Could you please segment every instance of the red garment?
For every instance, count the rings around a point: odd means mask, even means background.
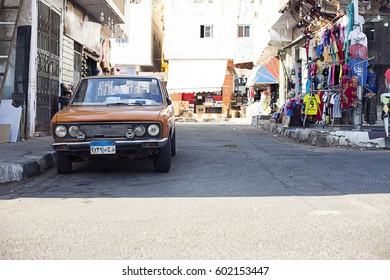
[[[322,115],[323,107],[322,103],[320,107],[319,105],[319,110],[317,110],[316,121],[321,121],[322,119]],[[318,94],[321,101],[322,101],[323,95],[324,95],[324,91],[321,91],[316,94]]]
[[[356,108],[358,104],[357,91],[358,81],[358,77],[354,76],[343,76],[341,80],[341,99],[340,101],[341,109],[352,108]]]
[[[344,60],[343,44],[344,43],[340,40],[337,41],[337,46],[339,51],[338,52],[339,58],[340,60]]]
[[[348,51],[351,60],[355,58],[360,58],[364,59],[368,58],[368,50],[366,46],[359,44],[354,44],[350,46],[349,47]]]
[[[390,68],[386,70],[385,74],[384,74],[388,82],[389,85],[390,83]]]

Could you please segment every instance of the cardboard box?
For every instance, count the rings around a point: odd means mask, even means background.
[[[0,124],[0,143],[5,143],[10,142],[10,138],[11,124]]]
[[[170,99],[173,101],[180,101],[182,100],[182,96],[181,93],[174,93],[170,94]]]
[[[189,101],[181,101],[180,106],[181,110],[186,111],[190,110],[189,109]]]
[[[177,116],[181,115],[182,112],[180,107],[181,103],[181,101],[172,101],[172,104],[174,108],[174,112],[175,116]]]
[[[196,113],[205,113],[205,106],[203,105],[197,105],[196,108]]]

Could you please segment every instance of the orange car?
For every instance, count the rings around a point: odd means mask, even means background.
[[[96,76],[84,78],[80,81],[74,94],[65,108],[54,115],[51,121],[51,127],[54,143],[51,144],[56,153],[57,172],[62,174],[72,172],[72,161],[80,159],[86,160],[96,158],[118,158],[151,157],[154,162],[154,169],[158,172],[169,172],[171,164],[171,157],[176,154],[176,144],[174,114],[173,107],[163,80],[159,77],[139,76]]]

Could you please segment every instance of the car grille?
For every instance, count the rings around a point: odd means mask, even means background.
[[[91,124],[87,125],[80,125],[80,129],[86,133],[86,138],[106,137],[109,138],[120,138],[125,136],[125,133],[126,129],[130,128],[134,128],[137,124]]]
[[[137,125],[144,125],[146,130],[144,135],[139,137],[135,136],[131,139],[135,140],[148,139],[159,139],[161,136],[161,124],[157,122],[134,122],[128,123],[69,123],[55,124],[65,126],[67,130],[72,126],[78,126],[85,134],[84,141],[89,141],[95,139],[105,139],[107,138],[121,140],[119,139],[127,140],[126,135],[126,130],[132,128],[130,129],[134,129]],[[159,134],[155,136],[150,136],[147,130],[150,124],[155,124],[159,126],[160,130]],[[68,133],[63,139],[75,139],[75,137],[71,137]]]

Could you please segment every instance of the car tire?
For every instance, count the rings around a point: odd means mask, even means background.
[[[172,136],[171,143],[171,155],[174,156],[176,155],[176,130],[175,130]]]
[[[65,154],[60,152],[56,152],[56,159],[57,173],[62,174],[72,173],[72,162],[70,156],[66,155]]]
[[[171,142],[171,138],[172,137],[168,136],[168,141],[166,144],[160,151],[157,155],[154,162],[154,168],[156,172],[167,172],[170,170],[172,153],[171,149],[172,147]]]

